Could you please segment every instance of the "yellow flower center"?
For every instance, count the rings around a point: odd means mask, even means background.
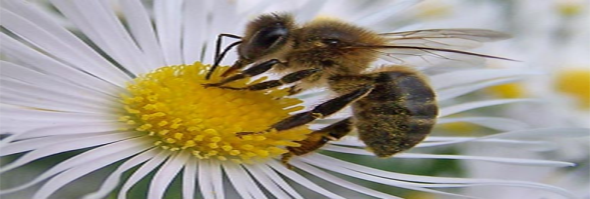
[[[575,16],[581,14],[584,10],[586,5],[583,5],[586,3],[582,1],[560,1],[562,2],[557,2],[557,5],[556,5],[558,13],[564,16],[568,17]]]
[[[223,89],[211,87],[205,88],[202,84],[220,81],[219,73],[214,74],[212,80],[205,80],[204,75],[209,67],[197,62],[193,65],[167,66],[137,78],[127,86],[128,93],[121,96],[124,107],[124,114],[120,117],[120,121],[127,123],[131,129],[151,137],[155,138],[154,145],[166,150],[175,151],[185,151],[189,152],[199,159],[208,159],[215,158],[223,161],[228,160],[240,163],[249,163],[255,160],[264,160],[275,157],[287,152],[285,146],[299,146],[295,141],[303,140],[310,131],[306,125],[286,131],[247,135],[239,137],[235,133],[242,132],[257,132],[266,130],[274,123],[289,116],[290,112],[301,110],[300,100],[284,97],[287,93],[285,89],[270,89],[266,91],[246,91]],[[249,79],[229,83],[233,87],[243,87],[248,83]]]
[[[577,99],[581,106],[585,108],[590,108],[590,70],[586,68],[577,68],[571,69],[561,70],[557,75],[555,82],[555,86],[558,91],[565,93]]]
[[[479,132],[478,130],[482,130],[476,125],[471,123],[463,122],[454,122],[452,123],[447,123],[439,125],[438,129],[439,128],[444,131],[447,132],[452,135],[472,135]]]
[[[453,11],[451,6],[441,1],[427,1],[417,5],[417,17],[423,19],[439,19],[445,16],[451,15]]]
[[[489,87],[487,90],[493,94],[499,97],[504,98],[521,98],[526,96],[524,87],[519,83],[506,83],[508,84],[503,84]]]

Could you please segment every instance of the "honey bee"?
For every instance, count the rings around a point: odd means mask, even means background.
[[[290,94],[294,94],[313,87],[325,87],[339,95],[314,107],[310,110],[290,116],[268,127],[267,131],[257,132],[237,132],[238,136],[250,134],[259,134],[274,130],[281,131],[301,126],[333,114],[348,106],[352,107],[352,116],[341,121],[315,131],[308,135],[307,139],[300,141],[301,147],[287,147],[289,153],[283,155],[282,162],[287,165],[290,158],[295,155],[303,155],[318,149],[330,141],[337,140],[354,130],[358,132],[359,137],[377,157],[388,157],[413,147],[424,139],[435,125],[438,112],[435,93],[429,84],[426,77],[413,68],[394,64],[370,71],[372,63],[381,58],[391,61],[402,61],[409,57],[432,57],[442,59],[449,58],[438,53],[448,53],[474,57],[505,59],[503,58],[463,51],[463,47],[472,47],[452,44],[457,41],[473,44],[509,38],[506,34],[489,30],[473,29],[435,29],[379,34],[352,24],[330,19],[318,19],[302,25],[297,25],[290,14],[265,14],[248,23],[244,36],[221,34],[218,38],[215,62],[205,78],[209,78],[226,53],[236,45],[239,59],[222,74],[223,80],[205,86],[239,90],[263,90],[290,84]],[[279,79],[266,81],[238,88],[224,85],[230,82],[272,71],[286,74]],[[220,53],[221,37],[230,37],[239,39]],[[248,69],[240,70],[249,65]]]

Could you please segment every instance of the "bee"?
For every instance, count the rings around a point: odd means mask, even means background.
[[[441,53],[483,58],[503,58],[469,52],[462,50],[480,43],[508,38],[508,35],[490,30],[474,29],[433,29],[379,34],[356,25],[331,19],[317,19],[301,25],[296,24],[291,14],[264,14],[249,23],[243,36],[221,34],[218,38],[215,62],[205,78],[209,78],[221,60],[232,47],[237,46],[238,58],[232,66],[221,75],[224,79],[206,86],[238,90],[263,90],[290,84],[290,94],[294,94],[310,88],[319,87],[327,88],[338,95],[334,98],[320,104],[308,111],[295,114],[269,126],[265,132],[237,132],[238,136],[250,134],[260,134],[270,131],[282,131],[304,125],[331,115],[348,106],[352,107],[352,116],[311,133],[306,139],[299,142],[300,147],[287,147],[289,152],[283,155],[282,162],[287,165],[290,157],[307,154],[320,148],[330,141],[337,140],[354,130],[358,132],[359,137],[377,157],[388,157],[414,147],[428,135],[435,124],[438,111],[435,93],[424,75],[410,67],[397,64],[383,66],[376,70],[372,70],[372,63],[381,58],[391,62],[403,61],[412,57],[444,59],[452,60]],[[230,87],[224,85],[237,80],[262,74],[268,71],[272,71],[284,74],[280,79],[270,80],[241,87]],[[221,37],[229,37],[239,39],[220,53]],[[458,41],[464,44],[453,45]]]

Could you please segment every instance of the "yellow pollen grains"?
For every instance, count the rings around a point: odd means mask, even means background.
[[[556,74],[555,83],[555,87],[557,91],[567,94],[575,98],[583,108],[590,109],[590,68],[574,68],[561,70]]]
[[[127,86],[128,93],[122,94],[123,114],[119,117],[120,121],[128,125],[129,129],[150,137],[154,138],[154,145],[166,150],[175,151],[185,151],[201,159],[215,159],[223,161],[232,161],[240,163],[249,163],[275,157],[287,152],[285,146],[299,146],[296,142],[305,139],[310,130],[305,126],[286,131],[248,135],[239,137],[235,134],[239,132],[256,132],[265,130],[274,123],[289,116],[289,112],[301,109],[300,100],[284,97],[287,93],[286,89],[272,89],[265,91],[244,91],[224,89],[211,87],[205,88],[202,84],[220,81],[218,73],[212,75],[212,80],[205,80],[204,76],[207,71],[208,67],[198,62],[192,65],[167,66],[137,78]],[[244,87],[249,80],[231,82],[228,86],[237,87]]]

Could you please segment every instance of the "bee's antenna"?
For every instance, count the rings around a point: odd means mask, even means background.
[[[237,39],[241,39],[241,37],[235,35],[229,34],[219,34],[216,43],[215,55],[214,59],[214,63],[213,65],[207,73],[205,78],[208,80],[212,74],[218,66],[220,62],[228,51],[233,47],[241,43],[241,41],[235,42],[226,47],[223,52],[220,52],[221,48],[222,38],[224,37],[228,37]]]

